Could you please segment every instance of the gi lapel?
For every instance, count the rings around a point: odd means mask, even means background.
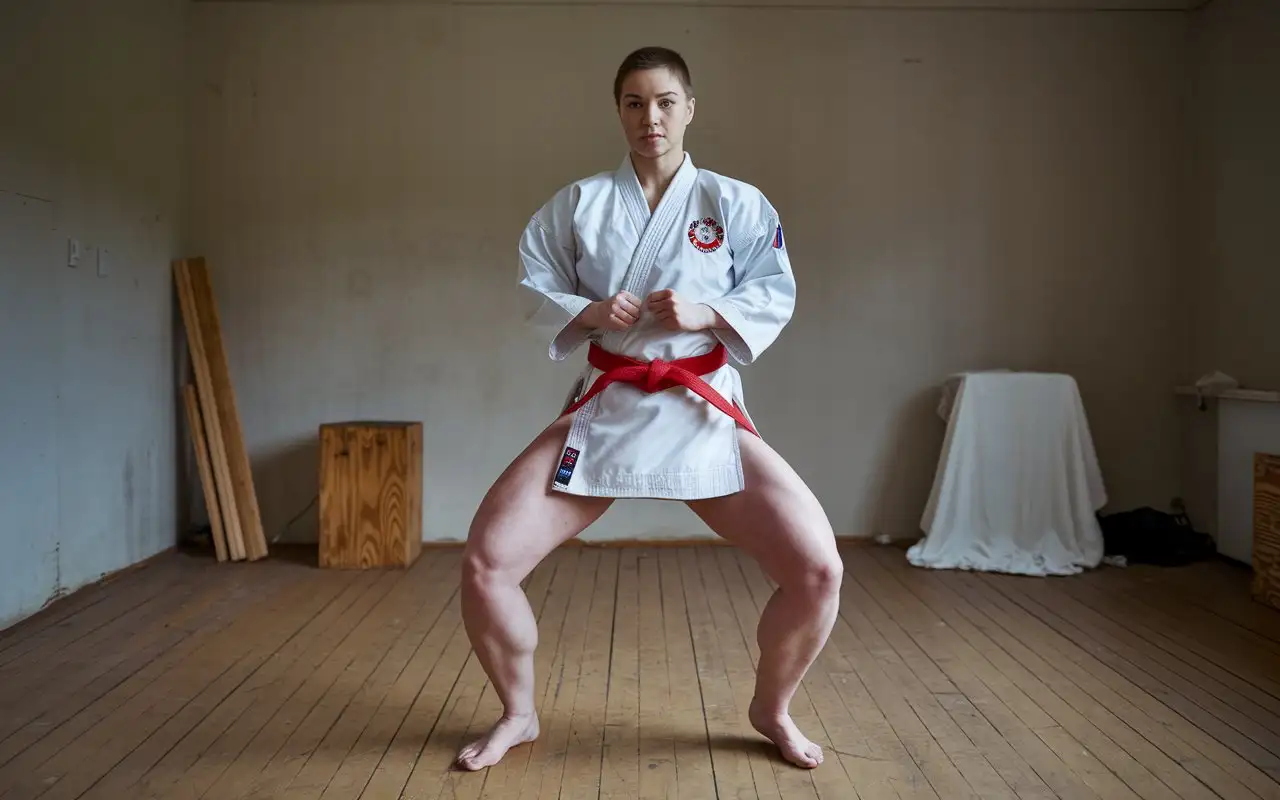
[[[622,289],[642,299],[650,271],[662,245],[671,234],[671,226],[678,220],[696,181],[697,170],[687,153],[683,162],[651,216],[648,211],[648,206],[629,154],[615,175],[615,182],[631,217],[641,235],[622,282]],[[619,342],[625,334],[618,332],[609,332],[600,343],[608,349]]]

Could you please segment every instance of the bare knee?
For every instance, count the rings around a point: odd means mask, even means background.
[[[473,529],[464,549],[461,566],[461,581],[464,591],[478,591],[482,592],[496,588],[506,584],[518,583],[520,579],[514,575],[510,565],[502,563],[500,559],[496,558],[491,549],[480,543],[486,540]]]
[[[464,553],[462,561],[462,572],[461,579],[464,586],[475,587],[490,582],[493,578],[493,570],[484,557],[477,553],[469,550]]]
[[[512,516],[510,491],[500,480],[490,490],[477,510],[470,524],[462,556],[461,578],[464,589],[481,590],[521,581],[524,575],[517,575],[516,554],[519,550],[519,543],[512,541],[510,520]]]
[[[795,591],[816,602],[828,602],[838,599],[843,579],[843,565],[837,554],[808,561],[796,570],[787,583],[783,584],[783,588]]]
[[[462,588],[473,589],[489,589],[509,584],[518,584],[524,577],[512,557],[512,553],[503,553],[502,548],[494,547],[495,543],[493,536],[485,535],[486,531],[472,530],[468,536],[466,546],[462,551]]]

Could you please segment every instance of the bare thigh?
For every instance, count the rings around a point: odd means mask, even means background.
[[[791,466],[769,444],[752,434],[740,431],[740,444],[745,480],[745,490],[731,495],[688,502],[689,507],[718,535],[740,547],[756,560],[772,580],[785,584],[817,576],[828,580],[841,572],[841,562],[831,525],[818,499]]]
[[[518,581],[523,580],[546,555],[559,545],[579,534],[609,508],[613,499],[571,495],[551,490],[550,482],[558,463],[572,417],[563,417],[544,430],[507,468],[488,491],[477,511],[466,542],[466,559],[470,564],[488,571],[504,573]]]

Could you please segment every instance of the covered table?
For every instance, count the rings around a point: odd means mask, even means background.
[[[931,493],[921,521],[925,537],[908,550],[909,562],[919,567],[965,569],[1040,576],[1075,574],[1098,565],[1104,556],[1103,536],[1095,513],[1106,503],[1106,495],[1087,419],[1075,380],[1066,374],[1003,372],[968,373],[953,377],[944,388],[940,412],[949,421]]]

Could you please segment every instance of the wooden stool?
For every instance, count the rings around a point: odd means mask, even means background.
[[[417,422],[355,421],[320,425],[319,526],[319,565],[323,568],[347,568],[408,567],[419,557],[422,543],[422,424]]]

